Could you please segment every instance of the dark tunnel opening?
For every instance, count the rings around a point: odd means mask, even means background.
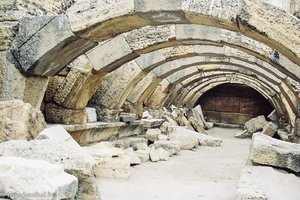
[[[208,91],[199,98],[195,106],[199,104],[201,105],[204,115],[208,121],[218,123],[235,124],[244,125],[246,121],[250,119],[259,115],[263,115],[266,117],[271,113],[274,108],[268,100],[262,95],[258,92],[252,88],[241,84],[236,84],[228,83],[217,86]]]

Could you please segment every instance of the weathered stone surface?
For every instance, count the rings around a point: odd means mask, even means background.
[[[267,123],[267,121],[266,121],[264,116],[262,115],[260,116],[259,116],[255,118],[253,118],[246,122],[245,125],[246,130],[251,134],[252,134],[263,129],[263,128]]]
[[[31,74],[47,76],[54,75],[73,59],[77,57],[89,49],[95,46],[95,43],[85,39],[77,38],[70,29],[67,17],[62,15],[60,16],[48,16],[49,20],[45,20],[45,16],[23,19],[20,23],[20,36],[16,42],[17,47],[14,51],[14,55],[17,60],[24,71]],[[41,28],[32,32],[28,27],[28,24],[41,24]]]
[[[193,116],[197,119],[200,124],[202,122],[205,129],[211,129],[212,127],[213,126],[209,123],[207,123],[204,117],[201,106],[199,105],[196,106],[196,107],[192,109]]]
[[[273,110],[267,117],[269,119],[273,122],[276,122],[274,123],[278,122],[279,118],[278,119],[278,115],[276,111],[277,110]]]
[[[160,161],[160,157],[155,147],[156,146],[152,146],[150,149],[150,159],[153,163],[154,162]]]
[[[48,103],[45,107],[45,118],[47,122],[62,123],[69,124],[76,123],[74,124],[78,123],[80,124],[87,123],[87,114],[85,110],[84,109],[78,110],[74,110],[65,108],[52,103]]]
[[[200,134],[196,135],[196,136],[199,142],[200,147],[201,146],[212,146],[214,147],[221,146],[222,142],[222,140],[218,138],[211,136],[203,134]]]
[[[178,126],[178,123],[173,119],[169,116],[167,115],[163,115],[162,118],[166,120],[166,121],[170,123],[171,126]]]
[[[158,140],[159,135],[161,134],[161,130],[157,128],[158,129],[148,129],[145,135],[145,138],[153,142],[156,140]]]
[[[177,155],[180,153],[180,148],[181,144],[180,141],[176,141],[162,140],[158,140],[160,141],[156,141],[155,140],[154,145],[156,149],[160,148],[160,147],[164,149],[170,153],[170,156]]]
[[[277,133],[281,140],[286,141],[290,140],[289,139],[289,134],[285,131],[281,129],[279,129],[278,128]]]
[[[137,165],[141,164],[141,160],[138,155],[134,152],[133,148],[130,147],[130,148],[125,149],[125,152],[128,157],[129,155],[130,161],[130,165]]]
[[[293,174],[289,174],[285,172],[277,171],[271,167],[259,166],[246,166],[242,171],[235,200],[279,200],[283,199],[296,200],[300,198],[299,190],[300,184],[300,179]]]
[[[161,147],[156,150],[159,157],[161,161],[168,161],[170,156],[170,153],[166,150]]]
[[[136,120],[137,116],[136,118],[136,114],[130,113],[120,113],[120,121],[125,122],[134,122],[132,121]]]
[[[92,145],[84,148],[86,149],[89,154],[95,158],[97,164],[96,165],[94,170],[96,177],[111,178],[129,178],[130,174],[130,157],[126,155],[124,150],[119,148],[110,147],[106,145],[102,144],[103,145]]]
[[[285,168],[291,170],[295,172],[300,172],[300,144],[296,144],[274,139],[269,136],[259,133],[253,134],[252,145],[250,151],[250,158],[253,162],[265,165],[268,165],[276,167]]]
[[[199,134],[199,133],[192,131],[189,130],[183,127],[177,126],[175,127],[174,125],[173,130],[173,131],[169,133],[169,140],[174,141],[172,140],[179,141],[180,143],[180,148],[183,150],[189,150],[194,148],[198,146],[198,140],[195,134]]]
[[[300,118],[297,118],[295,124],[295,129],[294,132],[295,130],[295,135],[300,136]]]
[[[64,172],[63,166],[59,165],[40,160],[33,160],[17,157],[0,157],[0,192],[1,196],[8,196],[14,199],[45,199],[49,200],[56,199],[73,199],[77,191],[78,183],[77,178]]]
[[[11,101],[6,101],[0,102],[0,142],[11,140],[18,140],[16,139],[25,140],[34,139],[39,133],[41,131],[46,127],[46,124],[43,115],[40,111],[35,109],[29,104],[23,102],[19,100],[13,100]]]
[[[278,128],[278,125],[272,122],[268,122],[263,128],[262,133],[269,136],[273,137],[276,132]]]
[[[89,198],[96,199],[97,195],[97,187],[93,173],[93,168],[95,164],[95,160],[86,152],[80,147],[72,145],[73,144],[50,139],[46,139],[42,140],[33,140],[29,141],[17,140],[13,140],[1,143],[0,144],[0,156],[16,156],[24,158],[31,159],[44,160],[54,164],[61,164],[65,171],[77,177],[79,182],[76,198],[81,199]]]
[[[187,127],[187,129],[194,131],[194,129],[190,122],[189,122],[185,116],[179,116],[177,119],[178,124],[181,126],[183,126]]]
[[[159,134],[158,136],[158,140],[168,140],[168,136],[163,134]]]
[[[86,107],[85,110],[87,117],[87,123],[96,122],[97,122],[97,116],[96,109],[94,108]]]
[[[132,149],[137,149],[137,144],[143,143],[147,145],[148,144],[148,140],[144,138],[136,137],[131,137],[127,138],[116,140],[112,142],[115,147],[120,148],[126,149],[130,147],[134,148]]]
[[[166,134],[169,126],[172,126],[170,122],[166,121],[160,126],[160,128],[161,132],[165,134]]]
[[[192,115],[191,114],[188,118],[188,119],[190,123],[196,131],[202,134],[207,134],[207,133],[203,127],[203,123],[201,123]]]
[[[148,150],[139,150],[135,151],[135,152],[142,162],[148,162],[150,159],[150,149],[146,149]]]
[[[45,129],[41,132],[40,133],[35,139],[40,140],[44,139],[48,139],[55,140],[59,142],[64,142],[68,143],[73,146],[76,147],[81,148],[80,146],[71,136],[63,127],[64,126],[58,125],[53,125],[55,126],[51,126]]]
[[[239,138],[243,138],[241,139],[246,138],[250,136],[247,130],[243,130],[245,131],[241,131],[235,134],[234,137]]]
[[[157,119],[153,118],[155,119],[142,119],[141,122],[143,123],[143,127],[147,129],[150,128],[158,128],[163,124],[165,120],[161,119]]]
[[[149,111],[144,111],[142,117],[142,119],[153,119],[153,117],[154,116],[150,115]]]

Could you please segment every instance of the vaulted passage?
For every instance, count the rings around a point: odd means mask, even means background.
[[[247,86],[239,84],[231,84],[229,83],[220,85],[206,92],[197,102],[195,106],[199,104],[202,108],[204,115],[207,119],[207,121],[229,124],[236,124],[243,125],[249,120],[259,115],[263,115],[266,117],[271,113],[274,108],[273,107],[268,100],[255,90]]]

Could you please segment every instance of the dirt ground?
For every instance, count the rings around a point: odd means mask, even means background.
[[[177,156],[171,157],[169,161],[154,163],[148,162],[138,166],[132,167],[131,176],[129,180],[121,180],[117,179],[111,180],[98,180],[98,183],[102,200],[185,200],[233,200],[236,192],[241,170],[245,165],[247,161],[250,144],[251,139],[237,139],[232,136],[241,129],[214,128],[209,131],[209,135],[215,136],[223,139],[223,143],[221,147],[204,147],[200,146],[196,151],[181,151],[181,155]]]

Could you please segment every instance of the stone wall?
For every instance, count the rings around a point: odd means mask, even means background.
[[[269,102],[261,95],[253,89],[248,87],[237,84],[224,84],[213,89],[209,91],[203,96],[202,96],[198,102],[202,106],[204,114],[207,118],[208,121],[223,123],[236,124],[243,124],[250,119],[259,115],[268,115],[273,109]]]

